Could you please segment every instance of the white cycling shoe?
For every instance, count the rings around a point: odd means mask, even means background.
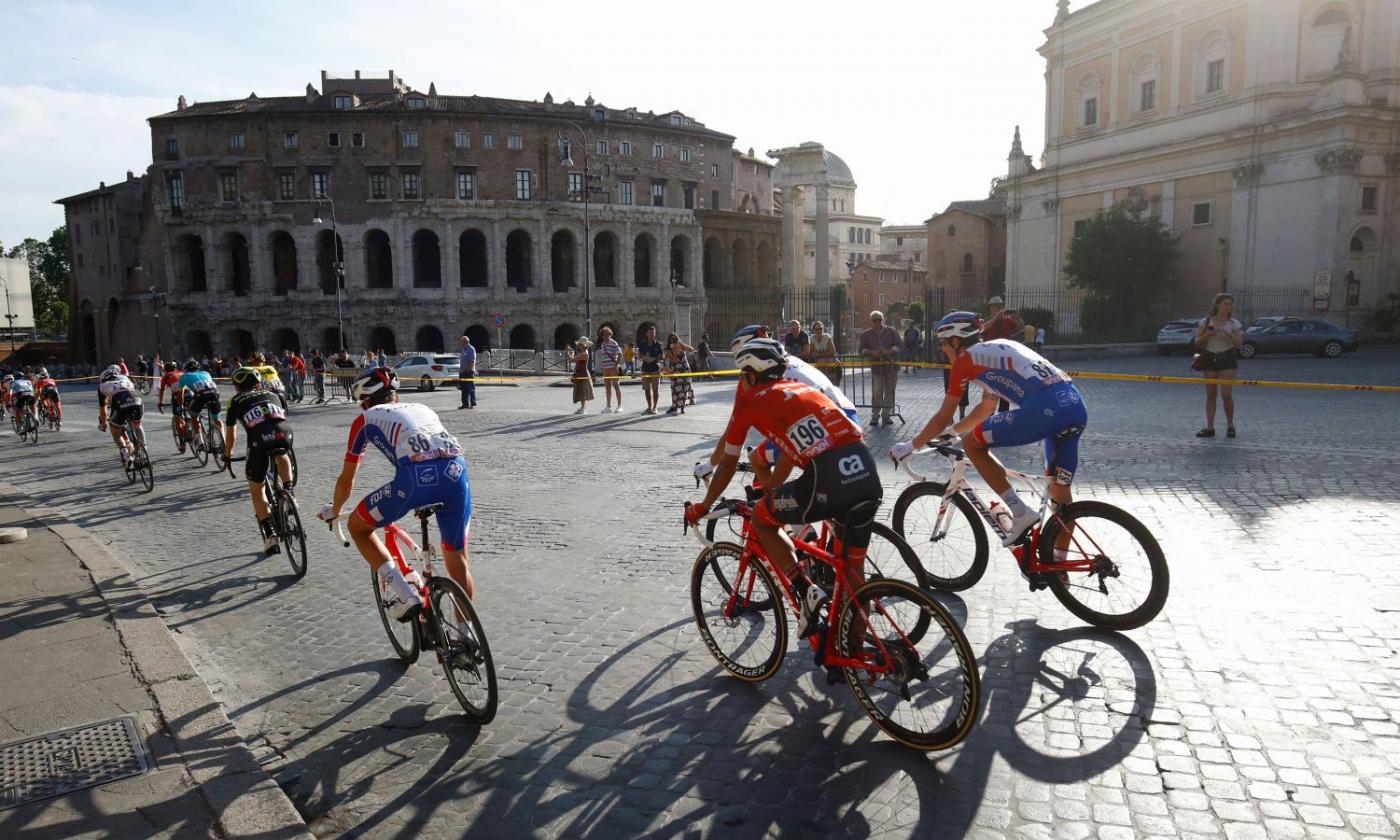
[[[1030,529],[1039,522],[1040,516],[1038,511],[1029,510],[1013,519],[1011,525],[1007,530],[1007,536],[1002,541],[1002,547],[1010,547],[1014,545],[1024,537]]]
[[[380,575],[381,593],[386,611],[395,621],[406,621],[415,606],[421,606],[421,596],[415,584],[400,576],[390,576]],[[418,577],[415,571],[414,578]]]

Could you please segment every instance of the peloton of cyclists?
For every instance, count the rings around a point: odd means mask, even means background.
[[[239,425],[244,428],[248,436],[245,472],[253,508],[264,543],[264,550],[267,555],[279,553],[280,547],[270,519],[270,510],[264,494],[264,484],[268,476],[268,467],[275,463],[277,475],[288,489],[292,479],[289,451],[293,444],[292,430],[277,395],[262,388],[262,379],[258,370],[251,367],[240,367],[231,376],[235,392],[227,407],[224,443],[225,460],[232,457]]]

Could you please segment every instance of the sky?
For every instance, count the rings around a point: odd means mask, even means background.
[[[1043,136],[1044,64],[1036,50],[1055,15],[1055,0],[895,0],[867,6],[818,0],[682,3],[665,0],[493,0],[402,0],[398,3],[308,0],[244,0],[236,4],[142,0],[0,0],[0,30],[8,35],[0,60],[0,244],[45,237],[64,220],[54,200],[143,172],[150,163],[149,116],[172,110],[181,93],[191,101],[302,94],[308,81],[319,87],[320,70],[386,75],[391,68],[415,89],[522,99],[582,100],[590,94],[607,106],[662,113],[676,108],[735,139],[736,148],[762,152],[814,139],[844,158],[858,182],[855,211],[901,225],[921,222],[954,200],[984,198],[992,178],[1004,174],[1013,128],[1020,123],[1026,152],[1039,157]]]

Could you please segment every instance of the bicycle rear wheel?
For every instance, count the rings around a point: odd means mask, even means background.
[[[192,415],[188,422],[193,425],[190,445],[195,459],[202,468],[208,464],[210,454],[208,445],[209,435],[203,425],[202,418],[198,415]]]
[[[209,450],[209,454],[214,463],[216,470],[221,471],[226,468],[224,453],[223,441],[216,431],[218,427],[212,409],[206,409],[202,423],[203,428]]]
[[[1161,548],[1148,528],[1126,511],[1105,503],[1086,501],[1065,505],[1045,528],[1040,537],[1039,558],[1042,564],[1053,565],[1059,562],[1093,562],[1091,570],[1050,573],[1048,582],[1052,593],[1075,616],[1097,627],[1121,631],[1141,627],[1156,617],[1165,604],[1169,590],[1169,570]],[[1064,552],[1060,561],[1055,558],[1057,541],[1061,543]]]
[[[843,656],[864,659],[868,666],[844,666],[845,679],[870,719],[891,737],[919,750],[947,749],[963,740],[974,726],[980,700],[980,677],[971,647],[953,618],[930,594],[901,580],[876,580],[860,588],[841,607],[838,622],[837,651]],[[908,629],[922,621],[928,621],[930,632],[915,640]]]
[[[371,586],[376,607],[387,635],[398,657],[407,664],[413,664],[418,658],[420,650],[417,623],[419,619],[415,616],[412,620],[401,622],[390,616],[386,607],[385,593],[381,588],[381,581],[377,570],[370,569]]]
[[[940,522],[940,508],[946,485],[939,482],[919,482],[908,487],[901,493],[893,509],[892,524],[913,550],[925,575],[926,584],[935,589],[952,592],[965,590],[975,585],[985,573],[988,561],[988,539],[980,518],[969,502],[959,494],[951,497]]]
[[[133,461],[135,471],[145,488],[145,492],[152,492],[154,483],[153,468],[145,445],[138,435],[128,435],[132,438],[133,448]]]
[[[304,577],[308,568],[305,535],[294,498],[286,492],[277,490],[281,502],[277,505],[278,515],[275,523],[278,530],[283,552],[286,556],[297,579]]]
[[[183,453],[181,447],[183,443],[179,429],[178,422],[178,418],[172,414],[171,421],[171,429],[172,437],[176,447],[177,452]]]
[[[723,668],[737,678],[751,682],[763,681],[776,673],[786,651],[788,629],[782,593],[764,566],[755,558],[743,558],[743,547],[733,543],[720,542],[702,551],[695,561],[691,577],[691,599],[696,625],[708,649]]]
[[[441,647],[438,652],[448,682],[468,718],[478,724],[484,725],[493,719],[497,711],[498,695],[496,676],[485,631],[466,592],[451,577],[433,577],[429,585],[430,613],[428,620],[433,621]]]
[[[291,476],[290,485],[296,487],[299,477],[299,473],[297,457],[294,448],[288,448],[288,455],[290,462],[290,474]]]

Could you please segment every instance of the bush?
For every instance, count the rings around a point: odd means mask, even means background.
[[[1383,306],[1377,310],[1375,317],[1375,326],[1378,331],[1389,332],[1394,332],[1400,329],[1400,294],[1390,293]]]
[[[1045,329],[1047,342],[1054,333],[1055,319],[1054,313],[1048,309],[1037,307],[1020,309],[1022,323]]]

